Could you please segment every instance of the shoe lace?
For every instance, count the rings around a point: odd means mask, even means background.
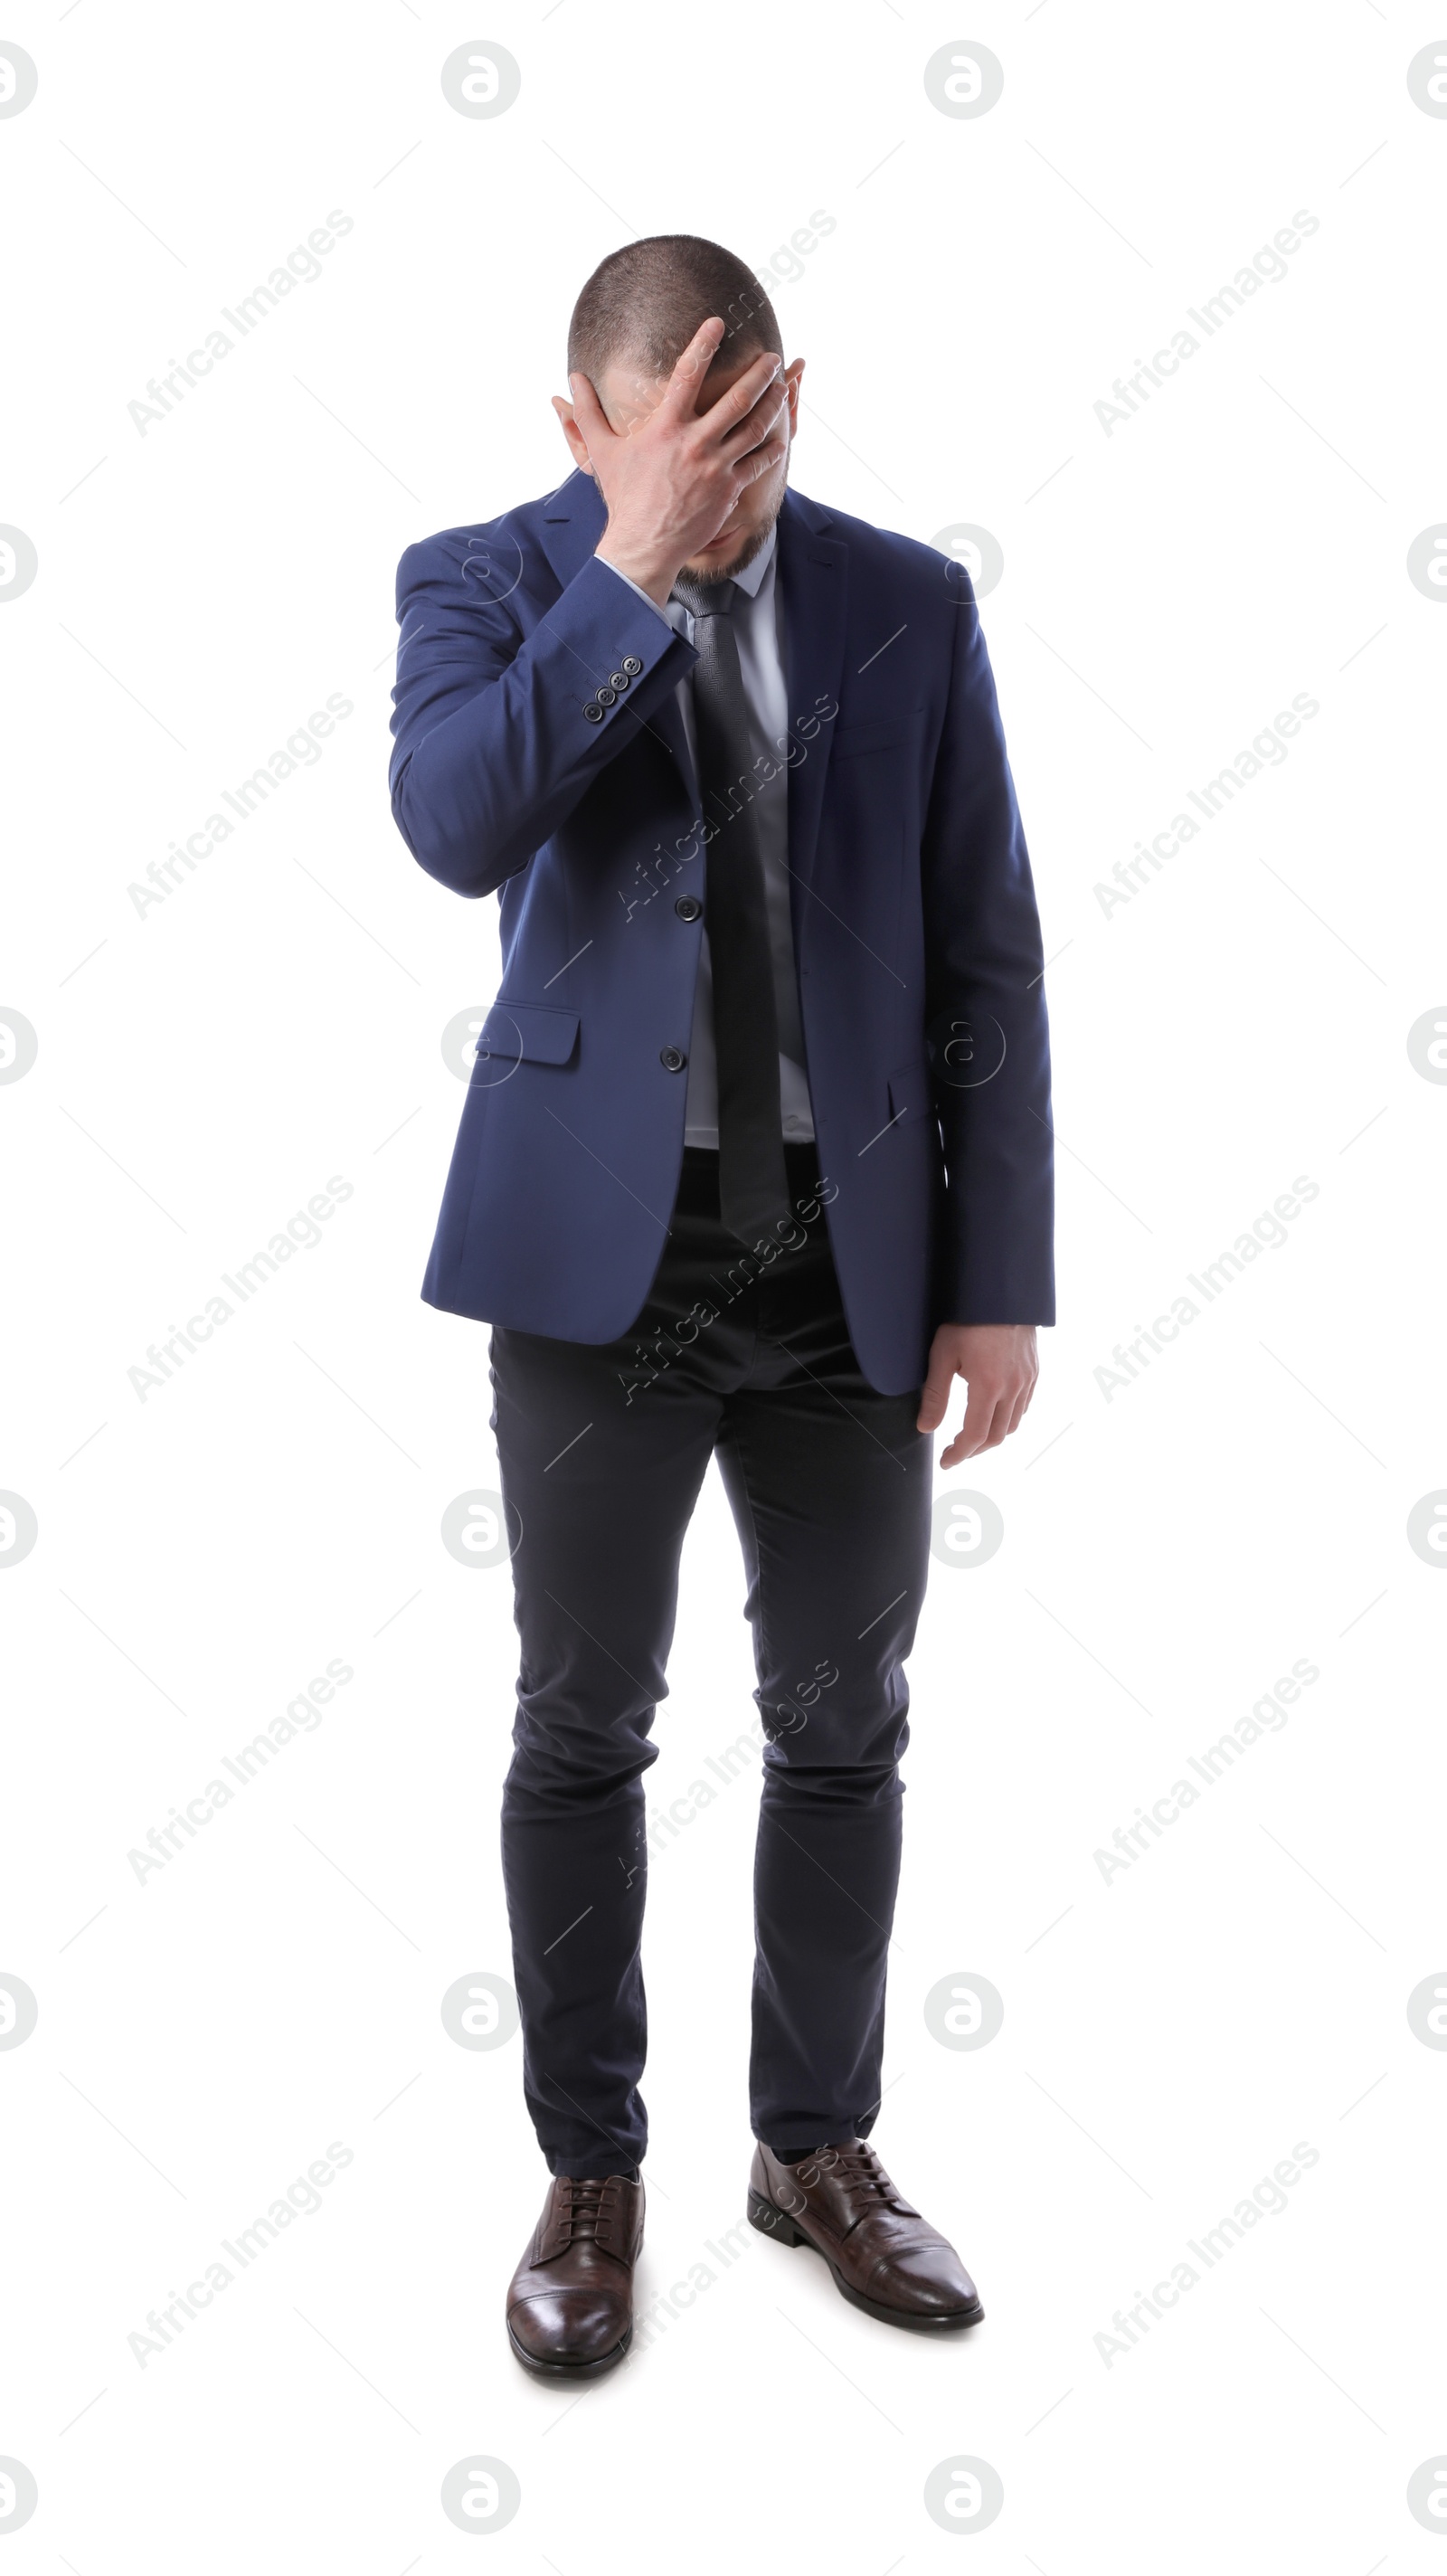
[[[569,2178],[566,2184],[566,2206],[559,2215],[565,2242],[588,2240],[596,2241],[599,2221],[612,2177],[606,2178]]]
[[[854,2205],[859,2203],[859,2216],[864,2215],[873,2204],[887,2204],[897,2197],[896,2189],[874,2150],[865,2143],[856,2146],[825,2151],[812,2161],[819,2163],[821,2172],[829,2173]]]

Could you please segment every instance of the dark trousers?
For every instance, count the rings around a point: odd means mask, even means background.
[[[772,1265],[762,1266],[720,1225],[715,1154],[690,1148],[659,1270],[641,1316],[619,1342],[591,1346],[494,1328],[490,1370],[521,1647],[513,1757],[504,1792],[501,1845],[523,2035],[525,2098],[552,2171],[594,2177],[637,2165],[645,2153],[645,2008],[640,1949],[648,1864],[643,1775],[658,1751],[649,1738],[673,1636],[681,1545],[711,1454],[716,1454],[743,1550],[764,1742],[754,1887],[756,1953],[750,2083],[753,2132],[775,2148],[800,2149],[870,2131],[879,2104],[887,1948],[897,1887],[908,1694],[904,1675],[927,1575],[933,1442],[915,1429],[918,1395],[883,1396],[863,1379],[849,1339],[819,1199],[817,1149],[791,1145],[786,1152],[797,1225]]]

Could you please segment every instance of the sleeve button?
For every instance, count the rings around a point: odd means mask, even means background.
[[[605,686],[598,689],[596,693],[597,702],[602,707],[607,707],[615,703],[616,693],[612,688]]]
[[[630,677],[637,676],[642,670],[643,666],[641,660],[636,657],[630,656],[625,658],[622,667],[625,673]]]
[[[586,719],[592,723],[601,722],[603,717],[603,708],[595,702],[588,702],[583,709],[583,713]]]

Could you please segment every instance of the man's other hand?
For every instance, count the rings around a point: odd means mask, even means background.
[[[1030,1403],[1039,1373],[1035,1326],[1013,1324],[943,1324],[934,1333],[917,1422],[920,1432],[932,1432],[942,1424],[948,1411],[953,1381],[958,1377],[967,1381],[968,1394],[963,1426],[940,1457],[939,1465],[945,1469],[998,1445],[1017,1428]]]

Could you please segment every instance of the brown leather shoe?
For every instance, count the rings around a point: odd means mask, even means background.
[[[898,2192],[870,2146],[856,2139],[818,2150],[798,2165],[784,2165],[762,2142],[756,2146],[748,2197],[748,2219],[757,2230],[789,2246],[808,2244],[825,2256],[843,2298],[875,2318],[913,2331],[936,2332],[964,2328],[979,2322],[985,2313],[974,2284],[951,2245]]]
[[[575,2378],[598,2375],[614,2367],[627,2352],[632,2338],[632,2269],[643,2240],[644,2187],[620,2174],[601,2179],[554,2177],[537,2227],[512,2279],[508,2295],[507,2330],[513,2353],[526,2368],[541,2375]]]

